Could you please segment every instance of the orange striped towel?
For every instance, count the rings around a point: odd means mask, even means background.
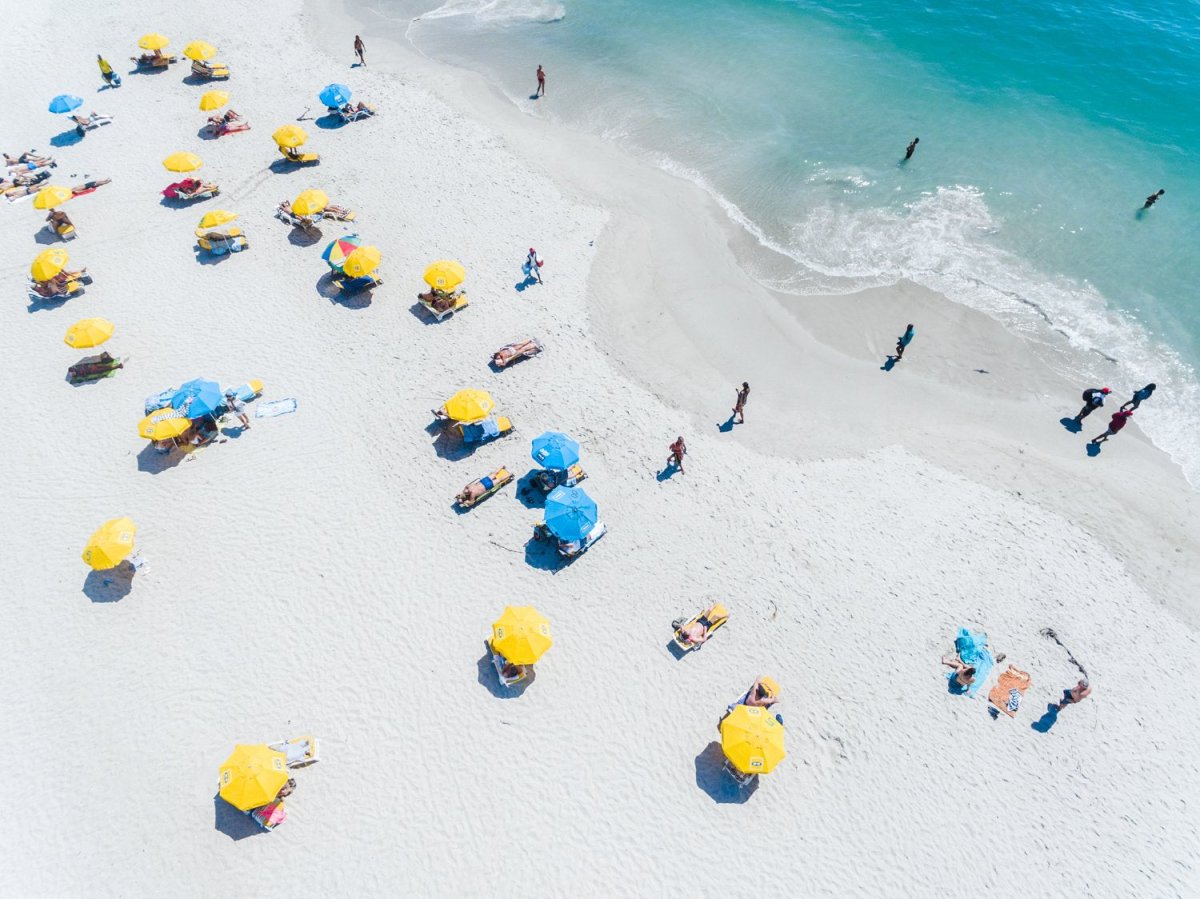
[[[1005,672],[999,676],[997,684],[990,692],[988,696],[989,701],[995,708],[1011,717],[1015,717],[1024,693],[1031,684],[1031,678],[1029,674],[1010,665]]]

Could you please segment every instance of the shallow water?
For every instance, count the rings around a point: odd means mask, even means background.
[[[784,255],[746,258],[747,269],[775,288],[797,293],[842,292],[908,277],[980,309],[1053,348],[1059,364],[1084,384],[1099,379],[1122,395],[1153,379],[1160,389],[1138,420],[1156,442],[1183,463],[1194,483],[1200,475],[1200,439],[1193,432],[1200,391],[1192,366],[1200,359],[1200,307],[1190,295],[1200,271],[1195,222],[1200,218],[1200,188],[1193,177],[1200,153],[1200,6],[1189,0],[1109,4],[962,1],[934,6],[903,0],[835,4],[801,0],[604,0],[372,0],[368,5],[427,54],[482,71],[524,108],[606,136],[659,165],[703,184],[762,244]],[[539,62],[548,72],[548,98],[531,102]],[[1163,186],[1168,193],[1152,211],[1139,213],[1144,197]],[[902,164],[903,149],[914,135],[922,139],[912,160]]]

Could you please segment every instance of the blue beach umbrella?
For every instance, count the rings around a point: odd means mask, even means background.
[[[566,541],[578,541],[584,539],[594,527],[598,519],[597,505],[582,488],[558,486],[547,497],[544,510],[546,527],[559,539]]]
[[[547,469],[562,471],[577,463],[580,458],[580,449],[578,443],[565,434],[558,432],[546,432],[532,441],[532,459]]]
[[[56,113],[60,114],[67,113],[81,106],[83,102],[81,98],[73,95],[65,94],[61,94],[54,97],[51,101],[48,108],[51,113]]]
[[[195,379],[183,384],[171,398],[170,405],[173,409],[185,413],[189,419],[196,419],[213,413],[223,402],[223,395],[219,384],[215,381],[203,379]]]
[[[322,90],[319,95],[319,100],[327,107],[340,107],[345,105],[350,102],[352,91],[348,86],[338,83],[331,83]]]

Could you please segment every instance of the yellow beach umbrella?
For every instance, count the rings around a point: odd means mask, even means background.
[[[40,282],[48,281],[63,271],[69,260],[68,255],[65,250],[58,248],[49,248],[38,254],[31,265],[30,271],[33,279]]]
[[[107,341],[112,335],[115,327],[113,323],[102,318],[89,318],[78,321],[69,328],[64,337],[64,342],[69,346],[76,348],[88,348],[97,346]]]
[[[203,166],[203,162],[199,157],[192,153],[184,151],[180,151],[172,154],[163,160],[163,166],[169,171],[181,173],[195,171]]]
[[[519,665],[535,664],[553,643],[548,620],[531,606],[506,607],[500,618],[493,625],[492,648],[511,663]]]
[[[283,147],[295,148],[305,143],[308,136],[306,132],[298,125],[288,124],[277,129],[272,136],[278,146]]]
[[[215,209],[205,214],[199,222],[199,227],[204,228],[211,228],[226,224],[238,218],[238,214],[221,209]]]
[[[302,192],[291,204],[292,211],[297,215],[306,216],[322,212],[329,203],[329,199],[325,192],[318,189],[310,189]]]
[[[202,95],[199,105],[200,110],[205,111],[212,111],[217,109],[229,102],[230,96],[229,92],[218,90],[211,90]]]
[[[477,389],[465,389],[458,392],[445,402],[445,410],[453,420],[461,422],[473,422],[485,418],[495,407],[494,401],[488,392]]]
[[[345,274],[352,278],[362,277],[368,275],[378,267],[381,261],[381,254],[378,248],[374,246],[363,246],[355,249],[346,259],[342,267]]]
[[[187,44],[182,53],[191,60],[202,61],[210,59],[215,56],[217,52],[217,48],[207,42],[198,40]]]
[[[466,279],[466,270],[459,262],[452,260],[440,260],[430,265],[424,273],[424,280],[429,286],[441,290],[452,290]]]
[[[272,802],[279,790],[287,781],[286,755],[265,745],[250,745],[238,744],[228,759],[221,765],[219,773],[219,796],[241,811],[249,811]]]
[[[184,415],[172,408],[168,407],[153,411],[138,423],[138,435],[146,439],[153,440],[164,440],[178,437],[187,431],[191,425],[191,421]]]
[[[38,209],[49,209],[64,203],[73,198],[71,189],[60,186],[50,185],[41,189],[35,197],[33,205]]]
[[[82,560],[95,570],[107,570],[115,567],[132,552],[137,526],[128,516],[108,521],[93,533],[82,554]]]
[[[747,774],[768,773],[787,756],[784,746],[784,728],[767,709],[755,706],[737,705],[729,715],[722,720],[720,727],[722,747],[724,754],[738,771]]]
[[[143,49],[154,51],[163,49],[170,43],[169,39],[164,35],[157,33],[147,33],[140,38],[138,42],[138,46]]]

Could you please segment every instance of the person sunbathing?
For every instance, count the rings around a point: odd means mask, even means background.
[[[40,167],[56,167],[56,163],[52,157],[39,156],[33,150],[22,153],[19,157],[15,158],[6,153],[3,155],[7,166],[11,167],[23,164],[30,164]]]
[[[347,221],[354,217],[355,213],[347,208],[330,204],[323,209],[321,214],[325,217],[341,221]]]
[[[457,502],[463,505],[469,505],[482,498],[488,489],[483,482],[485,480],[489,481],[492,479],[481,479],[470,484],[456,497]]]
[[[205,193],[214,192],[218,191],[218,186],[213,183],[206,183],[194,178],[190,178],[178,183],[176,187],[176,192],[185,199],[191,199]]]
[[[340,111],[347,115],[352,115],[357,112],[362,112],[371,115],[375,114],[374,108],[360,101],[357,105],[348,103],[341,107]]]
[[[51,223],[54,230],[60,234],[68,228],[75,227],[65,212],[52,209],[46,217],[46,221]]]
[[[100,187],[111,183],[111,179],[106,178],[101,180],[90,180],[81,185],[71,187],[73,197],[75,197],[92,192]]]
[[[453,421],[445,406],[444,406],[431,410],[431,412],[437,421],[442,422],[446,422]]]
[[[975,667],[964,663],[957,658],[943,657],[942,662],[946,665],[954,670],[954,682],[958,688],[964,690],[971,686],[977,673]]]
[[[138,57],[137,61],[139,65],[155,65],[162,64],[167,58],[158,50],[153,50]]]
[[[702,612],[695,620],[684,624],[676,629],[683,641],[693,646],[703,644],[708,638],[710,630],[713,626],[717,605],[713,604]]]
[[[68,296],[70,292],[70,282],[66,280],[59,280],[59,275],[47,281],[33,283],[32,290],[41,297],[50,298]]]
[[[505,367],[515,359],[519,357],[536,355],[542,349],[535,339],[527,339],[518,343],[507,345],[496,352],[493,357],[493,363],[498,367]]]
[[[313,229],[317,229],[317,224],[314,218],[299,215],[292,210],[290,201],[284,200],[279,204],[278,209],[283,214],[285,219],[294,219],[293,224],[306,230]]]
[[[78,115],[73,115],[68,118],[73,121],[82,129],[86,130],[101,125],[111,123],[113,116],[99,114],[94,111],[90,113],[88,119]]]
[[[301,162],[301,153],[297,148],[291,147],[281,147],[282,152],[290,161],[297,162]]]
[[[765,708],[769,708],[778,701],[778,688],[774,681],[760,676],[755,681],[743,699],[741,704]]]
[[[289,778],[285,784],[280,788],[275,797],[275,801],[280,801],[291,795],[295,790],[297,784],[294,778]]]
[[[418,298],[427,303],[437,312],[444,312],[452,308],[455,302],[455,295],[436,289],[432,289],[424,294],[418,294]]]
[[[508,680],[518,679],[524,677],[526,673],[526,666],[514,664],[498,653],[497,655],[501,661],[501,665],[500,670],[503,677]]]
[[[213,116],[208,119],[209,123],[215,126],[219,126],[241,120],[241,116],[234,110],[230,109],[221,115]]]

